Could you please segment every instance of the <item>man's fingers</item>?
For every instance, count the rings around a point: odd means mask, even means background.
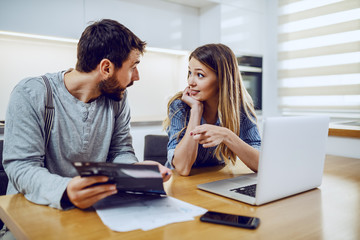
[[[91,206],[99,200],[105,197],[116,193],[117,192],[116,187],[114,184],[105,184],[107,185],[102,185],[85,188],[78,191],[74,192],[73,193],[69,198],[74,205],[80,208],[86,208]]]
[[[169,169],[165,167],[159,167],[161,175],[162,175],[163,181],[164,182],[168,181],[170,179],[172,175],[172,171]]]
[[[108,177],[106,176],[98,176],[82,177],[78,176],[74,178],[74,182],[75,180],[76,182],[77,183],[72,186],[76,186],[77,189],[82,189],[97,183],[104,183],[108,181]]]
[[[104,192],[107,192],[116,190],[116,185],[114,184],[103,184],[105,185],[100,185],[89,187],[82,189],[80,193],[82,198],[91,198],[91,197],[96,195],[101,194]]]
[[[88,197],[84,198],[79,201],[75,201],[74,204],[76,206],[79,208],[84,209],[90,207],[94,204],[100,200],[109,196],[117,193],[116,187],[115,190],[105,191],[105,192],[103,191],[95,195],[91,195]]]
[[[117,192],[115,184],[104,184],[93,186],[96,183],[105,183],[108,181],[108,177],[102,176],[83,177],[77,176],[72,179],[69,183],[67,189],[67,194],[71,202],[76,206],[80,208],[85,208],[89,207],[97,201],[105,197],[113,194]]]
[[[136,164],[154,165],[157,165],[159,169],[160,174],[162,175],[163,181],[164,182],[168,181],[170,178],[172,174],[172,171],[168,168],[164,166],[158,162],[151,160],[144,160],[146,161],[135,163]]]

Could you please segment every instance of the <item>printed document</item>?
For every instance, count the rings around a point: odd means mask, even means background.
[[[146,198],[140,197],[137,199],[128,201],[124,201],[124,198],[120,195],[113,195],[100,201],[94,205],[97,213],[104,224],[112,230],[122,232],[136,230],[136,229],[149,230],[172,223],[194,220],[194,217],[205,213],[207,210],[182,201],[169,196],[161,196],[163,197],[156,196]]]

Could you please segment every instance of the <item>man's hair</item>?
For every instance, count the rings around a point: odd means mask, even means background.
[[[114,20],[104,19],[93,23],[86,28],[82,34],[77,46],[77,57],[76,70],[82,72],[92,72],[103,59],[108,59],[114,64],[116,68],[120,68],[129,55],[132,50],[139,50],[142,55],[145,50],[146,43],[138,38],[136,35],[123,25]]]

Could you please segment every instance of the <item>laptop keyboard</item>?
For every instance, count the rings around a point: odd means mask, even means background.
[[[231,189],[230,191],[234,191],[234,192],[246,195],[253,197],[255,197],[256,191],[256,184],[252,184],[254,185],[250,185],[238,188]]]

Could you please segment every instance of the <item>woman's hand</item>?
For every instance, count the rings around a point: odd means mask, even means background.
[[[202,144],[204,148],[207,148],[216,146],[223,142],[228,135],[230,131],[226,128],[214,125],[208,124],[204,124],[196,127],[190,132],[190,134],[193,138],[196,141],[200,144]]]
[[[259,151],[249,145],[234,133],[230,130],[226,128],[208,124],[204,124],[196,127],[190,133],[194,140],[203,145],[204,148],[214,147],[220,144],[220,143],[224,143],[232,152],[234,152],[241,161],[252,170],[256,172],[258,169]]]
[[[202,110],[203,104],[201,102],[193,98],[191,95],[190,87],[188,85],[183,92],[183,94],[181,100],[186,103],[189,107],[193,109],[195,107],[200,107]]]

